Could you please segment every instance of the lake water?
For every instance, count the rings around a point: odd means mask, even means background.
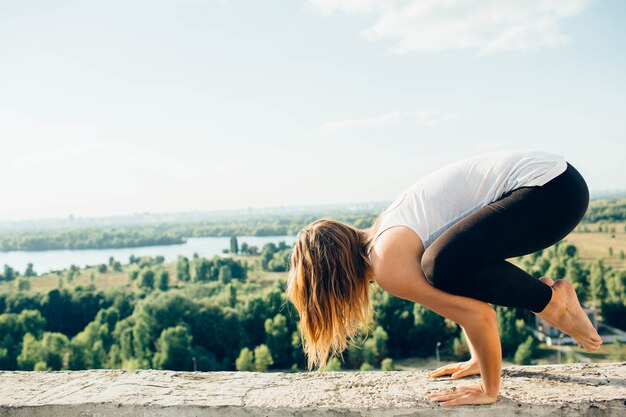
[[[0,252],[0,268],[5,264],[23,273],[28,263],[33,263],[35,271],[39,274],[54,270],[64,269],[73,264],[81,267],[106,263],[111,255],[123,264],[128,264],[131,254],[137,257],[162,255],[166,262],[173,262],[180,255],[191,257],[197,252],[200,256],[209,258],[215,255],[223,255],[223,249],[230,249],[230,237],[200,237],[198,238],[188,238],[185,244],[112,249],[74,250],[24,251]],[[257,246],[261,250],[264,244],[272,242],[278,244],[281,240],[291,247],[295,241],[296,236],[237,236],[239,249],[244,242],[251,246]]]

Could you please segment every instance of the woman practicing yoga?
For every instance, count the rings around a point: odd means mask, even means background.
[[[448,165],[422,178],[406,189],[381,214],[370,228],[362,230],[341,222],[323,218],[308,225],[299,232],[291,257],[287,296],[299,312],[303,347],[310,370],[325,365],[329,356],[343,351],[364,326],[368,331],[372,316],[368,285],[372,279],[384,290],[398,297],[416,302],[460,324],[472,353],[469,361],[442,367],[428,374],[432,377],[453,374],[455,378],[480,373],[482,381],[430,394],[425,398],[445,406],[494,403],[499,396],[502,355],[495,310],[489,304],[527,309],[573,338],[589,352],[597,351],[602,341],[582,308],[572,285],[564,279],[536,278],[504,259],[532,253],[555,244],[569,234],[584,216],[589,203],[589,190],[580,173],[560,155],[533,150],[520,149],[483,153]]]

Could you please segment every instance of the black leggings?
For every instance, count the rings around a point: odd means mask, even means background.
[[[589,205],[589,190],[581,174],[568,162],[566,171],[542,186],[522,187],[506,193],[499,199],[483,207],[456,223],[437,238],[424,252],[421,262],[426,277],[433,286],[449,293],[466,296],[497,305],[523,308],[540,313],[551,300],[552,292],[551,287],[504,259],[532,253],[555,244],[569,234],[581,220]]]

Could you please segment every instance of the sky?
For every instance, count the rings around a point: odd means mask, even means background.
[[[592,191],[626,188],[626,2],[620,0],[280,0],[117,0],[95,1],[63,0],[0,0],[0,175],[3,187],[0,220],[77,216],[92,217],[151,212],[200,211],[298,205],[392,201],[405,187],[447,163],[490,150],[529,148],[561,154],[582,173]]]

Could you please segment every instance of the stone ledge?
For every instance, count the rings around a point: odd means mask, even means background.
[[[327,416],[339,414],[349,416],[395,416],[455,414],[465,416],[484,415],[515,416],[626,416],[626,362],[616,363],[581,363],[565,365],[510,366],[503,369],[500,396],[495,404],[478,406],[442,407],[423,398],[427,393],[478,380],[477,376],[457,380],[428,378],[425,371],[292,373],[222,372],[201,373],[147,370],[136,371],[103,370],[46,372],[0,372],[0,416],[38,417],[43,416],[81,417],[136,416]]]

